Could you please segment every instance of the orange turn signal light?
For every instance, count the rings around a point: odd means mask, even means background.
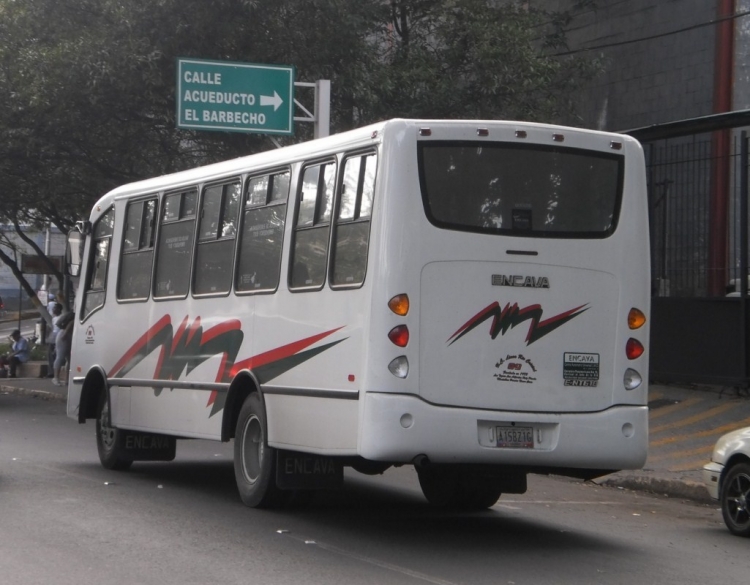
[[[407,294],[400,294],[395,296],[389,300],[388,305],[391,311],[397,315],[402,316],[408,315],[409,307],[409,299]]]
[[[646,320],[646,316],[643,312],[636,308],[631,308],[628,315],[628,325],[630,329],[637,329],[641,327],[645,324]]]

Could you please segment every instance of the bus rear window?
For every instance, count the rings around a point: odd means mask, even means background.
[[[623,179],[623,156],[568,148],[498,143],[452,142],[429,141],[419,144],[419,173],[424,205],[429,220],[438,227],[455,230],[538,237],[604,238],[614,231],[618,217]]]

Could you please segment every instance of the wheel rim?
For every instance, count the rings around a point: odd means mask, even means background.
[[[251,415],[245,423],[241,448],[241,453],[242,469],[245,480],[249,483],[253,484],[259,479],[264,447],[262,427],[260,421],[256,415]]]
[[[102,446],[108,451],[113,448],[115,441],[115,429],[107,425],[108,417],[108,404],[105,402],[100,414],[99,423],[99,434]]]
[[[731,521],[736,528],[743,529],[750,527],[750,476],[746,473],[738,473],[727,486],[725,502],[726,510]]]

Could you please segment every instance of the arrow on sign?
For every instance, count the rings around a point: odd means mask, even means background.
[[[283,101],[275,90],[273,96],[268,96],[260,95],[260,106],[274,106],[274,112],[282,105]]]

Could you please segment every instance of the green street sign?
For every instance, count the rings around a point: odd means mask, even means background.
[[[277,66],[230,62],[220,62],[195,59],[178,59],[177,76],[177,128],[289,135],[293,133],[294,68],[290,66]]]

